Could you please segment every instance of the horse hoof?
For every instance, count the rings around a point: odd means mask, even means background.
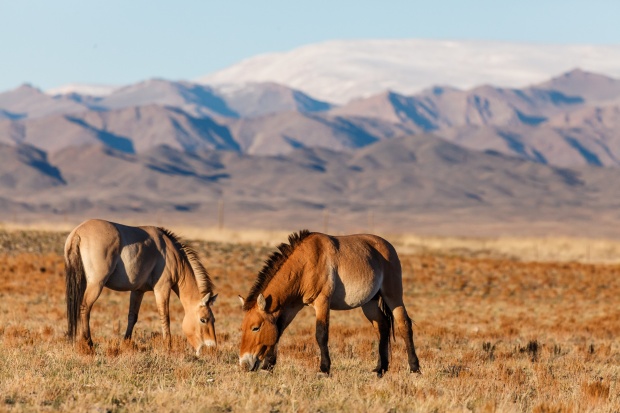
[[[378,378],[382,378],[387,371],[387,369],[377,368],[376,368],[372,370],[373,373],[377,373],[376,374]]]
[[[321,379],[322,378],[327,378],[329,377],[329,373],[327,372],[318,372],[317,374],[317,378]]]
[[[94,355],[95,353],[93,344],[85,341],[81,341],[77,342],[75,347],[78,352],[79,353],[85,355]]]

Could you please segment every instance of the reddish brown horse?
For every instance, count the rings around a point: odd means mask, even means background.
[[[330,310],[349,310],[361,306],[365,315],[379,332],[379,355],[377,367],[373,370],[381,377],[388,369],[390,336],[395,322],[407,348],[409,367],[412,372],[419,372],[420,368],[413,341],[412,323],[403,304],[403,293],[400,261],[393,246],[385,240],[374,235],[331,236],[304,230],[289,236],[289,244],[281,244],[278,251],[270,256],[246,299],[240,297],[245,313],[242,325],[242,335],[240,351],[240,366],[247,370],[272,369],[276,362],[276,346],[283,332],[302,308],[306,305],[314,307],[316,314],[316,337],[321,353],[320,372],[329,374],[331,363],[328,348],[328,338]]]

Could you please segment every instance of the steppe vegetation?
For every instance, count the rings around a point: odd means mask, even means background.
[[[66,340],[62,246],[67,233],[20,231],[0,231],[0,410],[16,411],[49,410],[106,412],[111,411],[303,411],[420,411],[543,412],[620,411],[620,358],[618,298],[620,294],[620,265],[567,262],[527,262],[512,254],[482,249],[475,255],[460,248],[413,247],[403,242],[401,257],[404,271],[405,303],[415,323],[416,344],[423,374],[408,374],[404,346],[400,339],[393,343],[391,369],[381,380],[371,373],[376,361],[376,337],[360,310],[332,313],[330,340],[333,370],[330,378],[317,377],[319,352],[314,337],[313,310],[303,310],[284,335],[280,345],[278,364],[273,373],[243,373],[237,367],[242,312],[236,294],[246,295],[271,245],[194,241],[216,284],[219,297],[214,309],[220,347],[196,358],[181,332],[182,307],[176,297],[171,301],[173,347],[170,353],[162,349],[159,322],[152,293],[145,296],[133,342],[122,341],[129,295],[105,290],[93,309],[91,324],[96,354],[78,354]]]

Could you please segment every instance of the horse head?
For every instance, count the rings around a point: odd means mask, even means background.
[[[213,295],[208,292],[199,302],[185,309],[185,314],[182,325],[183,331],[191,345],[196,351],[197,356],[203,347],[215,347],[217,343],[214,324],[215,320],[211,307],[215,302],[217,295]]]
[[[246,311],[242,324],[242,334],[239,360],[241,368],[247,371],[256,371],[261,367],[266,370],[272,369],[275,364],[276,356],[276,347],[279,337],[276,317],[267,310],[267,304],[263,295],[259,294],[255,305],[250,309]],[[239,295],[240,300],[244,305],[244,299]]]

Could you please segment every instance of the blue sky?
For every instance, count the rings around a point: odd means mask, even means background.
[[[528,0],[510,1],[494,0],[358,1],[245,1],[229,0],[207,1],[178,0],[174,1],[112,0],[101,1],[79,0],[0,0],[0,37],[2,44],[0,78],[0,91],[11,89],[25,82],[46,89],[73,82],[111,84],[125,84],[152,77],[172,79],[192,79],[226,67],[246,58],[263,53],[289,50],[302,45],[335,39],[359,39],[382,38],[470,39],[538,43],[620,44],[620,0]]]

